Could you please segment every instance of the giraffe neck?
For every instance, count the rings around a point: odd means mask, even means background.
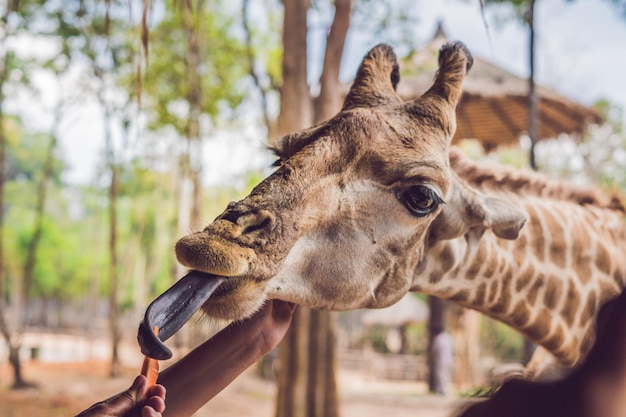
[[[564,364],[573,365],[589,348],[594,336],[595,316],[601,304],[620,293],[625,284],[626,272],[623,250],[626,246],[626,233],[621,214],[610,210],[534,198],[521,203],[529,215],[529,221],[516,241],[497,238],[491,231],[472,230],[460,238],[436,243],[428,252],[426,260],[414,282],[413,290],[441,297],[482,312],[510,325],[550,351]]]

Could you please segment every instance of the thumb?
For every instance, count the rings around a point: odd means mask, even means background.
[[[145,377],[140,375],[134,381],[130,388],[114,396],[93,405],[93,406],[79,414],[77,417],[117,417],[127,415],[130,411],[134,409],[138,402],[143,401],[147,391],[147,381]]]
[[[116,395],[105,401],[107,408],[106,412],[112,415],[119,416],[123,415],[131,410],[145,397],[147,389],[147,381],[145,377],[140,375],[141,376],[136,377],[130,388]]]

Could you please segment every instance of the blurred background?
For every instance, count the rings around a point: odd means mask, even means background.
[[[364,54],[380,41],[392,44],[401,61],[400,95],[407,100],[426,90],[436,71],[436,52],[445,40],[463,40],[475,56],[477,63],[467,79],[454,142],[473,158],[485,158],[584,184],[623,189],[626,185],[626,0],[333,0],[197,0],[174,1],[0,0],[0,381],[0,416],[31,415],[43,406],[52,415],[70,415],[126,386],[141,364],[135,333],[147,305],[183,274],[171,251],[177,238],[202,227],[220,213],[229,201],[238,200],[271,171],[273,157],[265,147],[280,135],[331,117],[338,110]],[[361,416],[393,410],[396,415],[447,415],[460,398],[487,393],[503,372],[523,366],[534,347],[511,328],[456,306],[413,293],[387,310],[332,313],[311,312],[299,329],[310,348],[304,360],[322,370],[304,390],[316,404],[295,401],[294,410],[276,401],[276,391],[294,392],[301,378],[281,387],[274,382],[281,369],[274,351],[221,400],[198,415]],[[427,358],[434,324],[447,328],[453,350],[450,386],[442,393],[433,386]],[[180,356],[215,331],[215,325],[198,318],[170,342]],[[255,405],[240,409],[242,400]]]

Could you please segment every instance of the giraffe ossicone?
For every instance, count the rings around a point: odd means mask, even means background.
[[[464,159],[450,144],[456,127],[455,108],[461,96],[461,84],[472,64],[471,54],[461,42],[446,44],[440,51],[439,67],[431,88],[417,99],[404,103],[394,90],[399,80],[398,64],[391,46],[378,45],[365,56],[341,111],[328,121],[279,139],[272,148],[279,159],[278,168],[239,202],[231,203],[219,217],[201,231],[182,238],[175,244],[178,262],[190,269],[227,277],[203,309],[210,316],[236,320],[251,315],[268,299],[280,299],[319,309],[340,310],[384,307],[394,303],[409,291],[419,291],[449,299],[510,324],[555,354],[565,364],[577,362],[593,337],[593,319],[601,303],[622,291],[625,274],[623,251],[626,235],[622,219],[625,211],[618,201],[594,192],[580,191],[529,174],[508,170],[490,170]]]

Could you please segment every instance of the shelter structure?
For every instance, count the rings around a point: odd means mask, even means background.
[[[457,130],[452,142],[457,142],[462,139],[477,139],[487,152],[501,146],[518,145],[520,137],[528,132],[528,80],[513,74],[504,69],[474,55],[474,65],[463,84],[463,96],[457,108]],[[538,102],[538,128],[539,140],[557,138],[560,134],[581,135],[590,124],[600,124],[604,121],[602,116],[596,111],[561,95],[545,87],[537,86]],[[402,81],[398,86],[398,93],[405,101],[420,96],[431,84],[433,76],[438,66],[437,58],[439,49],[448,39],[440,23],[431,42],[422,49],[406,59],[403,65]]]

